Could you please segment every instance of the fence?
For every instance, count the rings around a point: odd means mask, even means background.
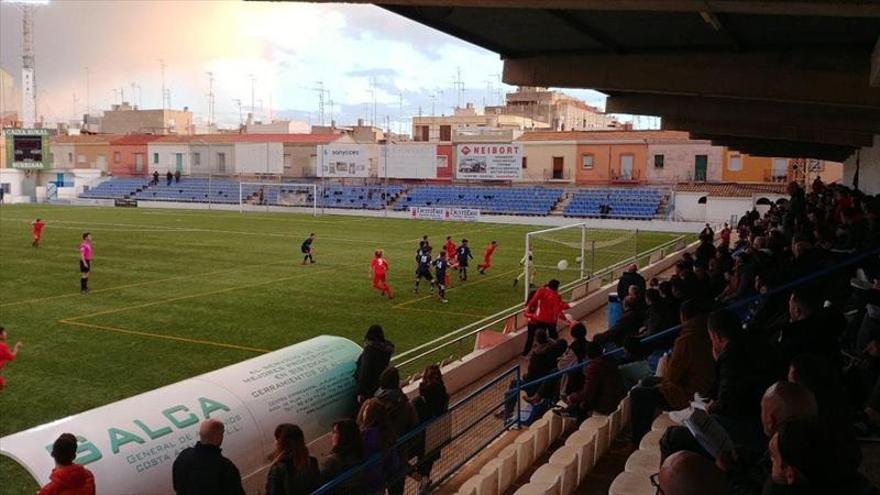
[[[520,328],[526,325],[522,304],[518,304],[503,310],[425,343],[393,356],[391,361],[401,371],[402,377],[419,372],[428,364],[443,364],[448,360],[459,357],[473,350],[473,341],[479,333],[488,330],[502,331],[506,328]],[[580,299],[618,278],[625,267],[634,262],[644,266],[664,258],[670,253],[684,249],[689,236],[683,235],[639,254],[628,255],[586,277],[564,284],[560,287],[560,293],[572,300]]]
[[[496,413],[503,411],[511,389],[515,389],[520,380],[520,367],[516,366],[484,385],[450,407],[446,413],[424,424],[404,435],[385,453],[376,455],[332,480],[317,490],[312,495],[362,493],[368,490],[357,490],[352,486],[368,486],[374,483],[402,487],[405,494],[425,493],[439,485],[516,423],[516,419],[508,419]],[[410,473],[419,472],[429,481],[421,485]],[[394,459],[399,460],[399,466],[389,469]]]

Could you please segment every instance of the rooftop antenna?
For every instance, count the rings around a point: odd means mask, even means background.
[[[317,81],[317,87],[312,89],[318,93],[318,102],[319,122],[322,127],[324,124],[324,116],[325,112],[324,107],[324,98],[325,92],[324,85],[323,81]]]
[[[398,116],[397,118],[398,122],[397,124],[398,130],[398,134],[402,134],[403,118],[403,99],[402,92],[399,92],[398,96],[399,96]]]
[[[371,83],[371,87],[370,91],[372,98],[372,111],[371,126],[375,127],[376,125],[377,112],[376,111],[377,104],[376,97],[376,79],[377,78],[373,77],[370,79]]]
[[[238,108],[239,118],[239,127],[241,127],[243,123],[242,114],[242,103],[240,99],[235,99],[231,100],[236,104]]]
[[[254,75],[249,73],[249,77],[251,82],[251,102],[250,109],[251,113],[255,113],[255,85],[256,79]]]
[[[430,94],[431,104],[431,114],[430,114],[432,117],[435,116],[435,105],[437,97],[436,91],[435,93]]]
[[[334,107],[334,100],[330,99],[328,103],[329,105],[329,120],[332,127],[333,121]],[[328,92],[328,97],[329,95],[329,90]]]
[[[166,93],[165,76],[165,69],[166,65],[163,59],[159,59],[160,66],[161,70],[162,100],[162,110],[165,110],[166,108],[165,100],[167,92]]]
[[[76,121],[77,119],[77,105],[78,101],[76,93],[74,92],[72,96],[73,105],[72,109],[73,111],[73,119],[71,120]]]
[[[90,110],[90,71],[89,67],[85,67],[85,87],[86,91],[85,114],[89,115]]]
[[[12,0],[11,3],[18,3],[23,11],[22,24],[22,95],[22,113],[21,117],[24,128],[33,127],[37,119],[37,94],[35,76],[35,61],[33,45],[34,25],[34,12],[39,5],[48,4],[48,0]]]
[[[456,73],[456,78],[453,82],[453,86],[457,93],[457,107],[460,108],[462,107],[462,102],[464,90],[464,83],[461,78],[461,68],[457,66]]]
[[[206,72],[209,80],[209,91],[207,95],[208,99],[208,128],[212,127],[214,123],[214,107],[215,97],[213,89],[214,77],[213,72],[208,71],[210,72]]]

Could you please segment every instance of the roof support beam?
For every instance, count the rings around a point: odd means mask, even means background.
[[[852,147],[788,141],[754,139],[735,137],[717,134],[692,133],[691,138],[711,141],[715,145],[728,147],[735,150],[752,155],[759,156],[825,159],[836,161],[842,161],[849,157],[857,148]]]
[[[853,50],[813,51],[808,53],[772,52],[739,53],[720,55],[711,53],[673,53],[662,55],[586,55],[540,56],[505,60],[503,81],[512,85],[589,88],[605,91],[634,92],[762,100],[780,102],[821,104],[859,107],[880,110],[880,88],[873,88],[868,85],[870,67],[868,54]]]
[[[767,126],[785,126],[795,129],[828,130],[875,133],[880,135],[880,109],[876,110],[856,108],[844,108],[831,106],[772,103],[760,101],[653,94],[623,93],[612,93],[606,100],[606,112],[617,113],[660,116],[666,119],[704,121],[720,121],[744,126],[756,124]]]
[[[568,25],[582,35],[587,37],[600,44],[615,54],[621,54],[624,52],[616,41],[601,31],[590,25],[575,18],[561,10],[556,10],[548,9],[544,12],[558,20]]]
[[[664,118],[661,125],[664,130],[681,130],[699,133],[722,134],[730,136],[771,140],[791,141],[848,146],[872,146],[874,134],[868,133],[853,133],[845,131],[801,129],[783,126],[769,126],[757,124],[732,124],[722,120],[708,121],[684,120]]]
[[[880,37],[878,39],[871,56],[870,86],[874,87],[880,87]]]

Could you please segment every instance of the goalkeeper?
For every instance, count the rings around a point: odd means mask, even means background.
[[[530,287],[534,285],[533,282],[535,280],[536,274],[535,266],[533,260],[533,254],[531,248],[526,255],[520,260],[520,265],[525,265],[528,259],[528,263],[529,283]],[[513,287],[516,287],[521,279],[525,278],[525,269],[513,280]]]

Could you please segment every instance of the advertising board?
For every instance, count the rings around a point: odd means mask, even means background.
[[[510,180],[522,178],[522,146],[518,144],[461,144],[456,147],[456,169],[455,178],[460,179],[491,180]]]

